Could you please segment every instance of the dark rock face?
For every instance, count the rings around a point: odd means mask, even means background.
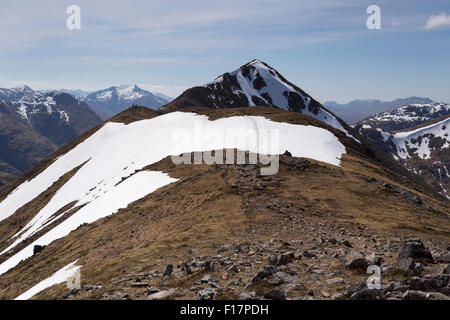
[[[45,247],[46,246],[36,245],[35,245],[33,249],[33,253],[34,255],[37,254],[42,251]]]
[[[422,259],[428,262],[433,262],[433,257],[431,253],[424,245],[421,240],[417,239],[411,239],[404,242],[402,247],[399,252],[398,257],[399,259],[406,258]]]
[[[28,88],[23,91],[14,92],[5,96],[10,100],[0,101],[0,185],[29,169],[50,154],[101,122],[100,118],[84,103],[79,101],[68,94],[59,92],[41,93]],[[10,89],[0,89],[0,93],[10,91]]]

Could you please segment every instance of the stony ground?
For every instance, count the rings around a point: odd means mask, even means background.
[[[291,299],[347,299],[358,300],[362,299],[395,300],[450,300],[450,245],[435,241],[427,242],[425,246],[420,239],[403,239],[399,237],[387,237],[372,235],[369,230],[357,224],[351,226],[354,232],[347,232],[343,226],[303,222],[306,234],[311,234],[314,229],[317,237],[286,240],[274,238],[266,242],[245,241],[210,247],[211,254],[202,254],[195,248],[187,248],[189,258],[185,261],[181,261],[176,265],[170,264],[139,274],[133,273],[113,279],[108,283],[84,284],[81,289],[68,292],[61,299],[78,299],[95,296],[101,299],[200,299],[241,299],[245,300],[276,299],[280,300]],[[372,265],[379,266],[381,273],[381,289],[369,289],[367,285],[368,274],[366,269]],[[285,226],[290,228],[294,222]]]

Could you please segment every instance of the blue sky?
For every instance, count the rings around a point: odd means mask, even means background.
[[[268,0],[224,1],[204,0],[126,1],[44,0],[38,1],[2,0],[0,16],[0,88],[26,84],[36,89],[62,88],[92,90],[120,84],[146,84],[147,88],[175,96],[186,88],[208,82],[224,72],[231,71],[255,58],[266,62],[321,102],[335,100],[342,103],[358,98],[376,98],[386,100],[414,95],[450,102],[450,0],[399,0],[377,1],[353,0],[331,1]],[[67,30],[66,25],[66,7],[76,3],[81,9],[81,30]],[[369,30],[366,26],[366,7],[374,4],[381,8],[381,30]]]

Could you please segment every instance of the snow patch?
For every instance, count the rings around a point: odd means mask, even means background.
[[[56,239],[63,237],[84,223],[91,223],[105,216],[116,213],[120,209],[165,185],[178,181],[163,173],[140,170],[173,154],[174,147],[173,132],[178,129],[182,129],[194,135],[196,123],[208,130],[215,130],[225,133],[229,130],[255,130],[259,142],[269,130],[279,130],[279,150],[270,150],[270,154],[280,154],[288,150],[296,157],[305,157],[335,165],[340,165],[340,159],[346,150],[335,135],[326,129],[310,126],[274,122],[263,117],[249,116],[232,117],[211,121],[205,116],[192,113],[174,112],[151,119],[134,122],[128,125],[120,123],[108,123],[86,140],[67,153],[61,156],[38,176],[22,184],[0,203],[0,221],[5,219],[46,190],[64,174],[83,164],[70,180],[60,188],[46,206],[39,211],[27,225],[15,235],[15,240],[3,253],[11,249],[21,242],[49,225],[54,214],[69,203],[76,202],[76,207],[84,207],[0,265],[0,275],[33,254],[34,245],[47,245]],[[258,153],[266,154],[268,151],[262,142],[250,146],[244,141],[213,139],[203,145],[203,150],[199,150],[187,145],[179,146],[182,152],[205,151],[232,148]]]
[[[13,300],[27,300],[31,298],[35,295],[52,286],[66,281],[75,275],[77,271],[82,267],[80,266],[75,266],[77,261],[75,261],[64,267],[55,273],[50,277],[42,281],[22,294]]]

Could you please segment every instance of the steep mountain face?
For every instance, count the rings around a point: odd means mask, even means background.
[[[28,87],[10,89],[0,89],[2,101],[2,115],[4,119],[0,133],[4,138],[7,146],[2,153],[3,161],[22,172],[30,168],[40,160],[58,148],[66,144],[84,132],[100,123],[101,119],[84,103],[77,100],[68,94],[54,91],[46,93],[35,91]]]
[[[162,111],[167,112],[184,109],[190,107],[204,107],[216,109],[231,108],[236,108],[250,106],[268,106],[280,108],[285,110],[298,112],[315,118],[336,128],[346,132],[345,124],[327,110],[319,103],[301,89],[288,81],[274,69],[265,63],[258,60],[254,60],[232,72],[224,74],[213,81],[203,86],[192,88],[186,91],[179,97],[170,103],[161,108]]]
[[[18,176],[26,170],[32,167],[38,162],[53,152],[57,150],[57,146],[51,141],[36,131],[22,118],[18,112],[18,105],[0,100],[0,186]]]
[[[450,201],[450,105],[442,103],[432,103],[430,104],[415,104],[401,107],[395,110],[375,115],[360,122],[355,127],[360,133],[394,158],[410,171],[417,175]]]
[[[254,286],[258,297],[266,294],[258,290],[282,290],[290,298],[305,298],[317,285],[317,277],[307,277],[311,268],[324,277],[316,266],[325,262],[349,283],[360,282],[368,278],[364,269],[359,276],[345,272],[344,258],[352,250],[362,251],[367,255],[381,248],[379,255],[391,256],[400,242],[411,235],[425,237],[435,252],[442,252],[450,232],[447,203],[411,179],[400,166],[376,159],[368,147],[338,129],[307,115],[278,108],[258,107],[223,109],[190,108],[188,112],[160,112],[135,106],[92,130],[56,153],[20,179],[0,189],[0,298],[32,297],[39,298],[118,298],[113,292],[123,292],[132,298],[155,298],[143,286],[154,287],[173,298],[194,298],[203,297],[236,299]],[[197,151],[214,151],[215,160],[223,159],[220,150],[247,150],[249,153],[279,155],[279,169],[273,176],[260,174],[267,163],[225,164],[175,164],[170,156]],[[290,260],[293,265],[281,266],[261,280],[255,279],[262,261],[271,261],[286,250],[312,251],[302,257],[302,264]],[[64,285],[53,286],[52,275],[75,266],[81,267],[82,290],[68,294]],[[211,296],[206,292],[208,280],[194,289],[192,284],[211,272],[221,275]],[[265,148],[269,132],[275,132],[279,143],[270,150]],[[240,140],[241,134],[230,140],[229,135],[238,132],[250,132],[250,145]],[[207,133],[192,145],[199,127]],[[339,287],[331,284],[325,289],[332,294],[339,292]],[[222,291],[228,281],[235,281],[239,284]],[[38,284],[44,291],[31,290]],[[275,280],[284,275],[283,281]]]
[[[375,99],[355,100],[345,104],[340,104],[333,101],[328,101],[323,104],[328,109],[348,123],[353,124],[358,122],[374,114],[383,112],[395,109],[399,107],[414,104],[426,104],[433,103],[432,99],[417,97],[410,97],[406,98],[401,98],[390,101],[383,101]]]
[[[156,109],[164,105],[169,102],[167,99],[161,96],[140,88],[136,85],[126,85],[122,86],[115,86],[102,90],[91,93],[81,99],[86,103],[104,120],[105,120],[127,109],[133,105],[138,105],[147,107],[152,109]]]

